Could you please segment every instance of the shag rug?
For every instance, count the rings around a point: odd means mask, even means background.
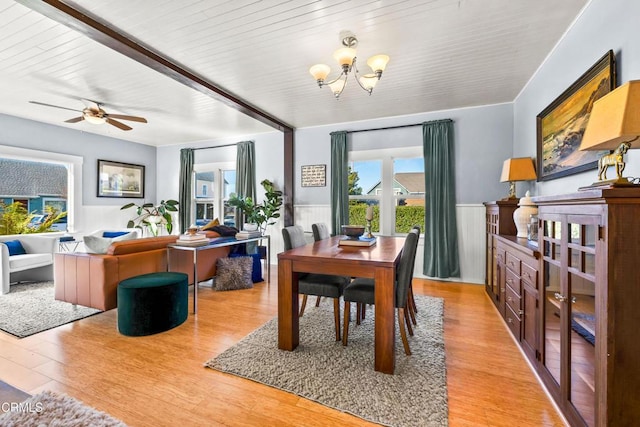
[[[348,347],[335,340],[333,305],[324,300],[319,307],[308,308],[300,320],[300,344],[293,353],[277,349],[277,318],[273,319],[218,356],[204,363],[207,367],[242,377],[286,391],[375,423],[392,426],[448,426],[448,418],[445,354],[443,330],[443,299],[416,295],[418,325],[414,327],[414,336],[409,338],[412,356],[405,356],[396,321],[396,362],[394,376],[374,371],[374,313],[371,306],[367,309],[366,318],[358,327],[353,320],[350,326]]]
[[[61,394],[45,391],[11,407],[10,411],[0,414],[0,426],[9,427],[127,427],[124,423],[103,412],[94,409],[71,397]]]
[[[10,286],[10,293],[0,296],[0,329],[13,335],[22,338],[80,319],[93,315],[102,311],[95,309],[55,300],[53,281],[17,284]]]

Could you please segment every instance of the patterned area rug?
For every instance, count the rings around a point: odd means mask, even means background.
[[[368,308],[366,318],[359,327],[353,321],[349,332],[349,342],[347,348],[335,340],[333,305],[324,300],[319,307],[308,308],[300,321],[300,344],[294,352],[277,350],[277,319],[273,319],[218,356],[206,362],[205,366],[284,390],[372,422],[392,426],[448,426],[448,418],[445,354],[443,331],[443,299],[416,295],[418,326],[414,328],[415,335],[409,338],[412,356],[405,356],[397,325],[396,367],[394,376],[374,372],[373,310]]]
[[[0,295],[0,329],[13,335],[22,338],[102,312],[99,310],[55,300],[53,282],[37,282],[12,285],[9,294]]]
[[[85,405],[79,401],[63,394],[57,394],[49,391],[45,391],[11,407],[9,411],[0,415],[0,426],[7,427],[41,427],[45,426],[74,427],[126,427],[125,424],[107,414]]]

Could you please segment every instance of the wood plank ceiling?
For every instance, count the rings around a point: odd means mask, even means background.
[[[141,1],[113,0],[105,2],[81,0],[65,2],[133,39],[296,128],[512,101],[589,0],[536,1],[488,0],[318,0]],[[12,115],[152,145],[174,144],[273,131],[270,127],[165,76],[11,0],[0,1],[0,113]],[[351,79],[339,101],[334,99],[327,88],[319,89],[307,69],[320,61],[337,70],[332,54],[339,46],[339,32],[349,29],[359,38],[358,55],[361,70],[366,69],[366,57],[383,52],[391,57],[386,72],[370,97]],[[30,104],[29,99],[82,110],[81,97],[103,102],[108,112],[146,116],[148,124],[132,123],[133,131],[125,132],[111,126],[63,123],[75,112]]]

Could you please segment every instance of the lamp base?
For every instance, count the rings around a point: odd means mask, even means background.
[[[620,177],[619,178],[613,179],[594,182],[593,184],[589,186],[579,187],[578,191],[583,191],[595,189],[607,189],[611,188],[632,187],[639,187],[640,184],[635,184],[627,179],[628,178]]]

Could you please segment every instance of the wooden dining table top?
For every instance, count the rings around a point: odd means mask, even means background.
[[[354,269],[353,276],[364,277],[373,277],[373,271],[371,267],[389,267],[397,263],[405,240],[401,237],[381,236],[376,236],[376,244],[368,247],[358,246],[342,246],[338,243],[345,236],[335,236],[314,243],[289,250],[279,254],[277,258],[295,261],[297,266],[304,261],[312,261],[316,263],[322,263],[323,271],[329,274],[341,274],[333,271],[332,264],[347,264]],[[344,274],[344,265],[341,265],[339,270]],[[296,271],[307,271],[297,267]]]

